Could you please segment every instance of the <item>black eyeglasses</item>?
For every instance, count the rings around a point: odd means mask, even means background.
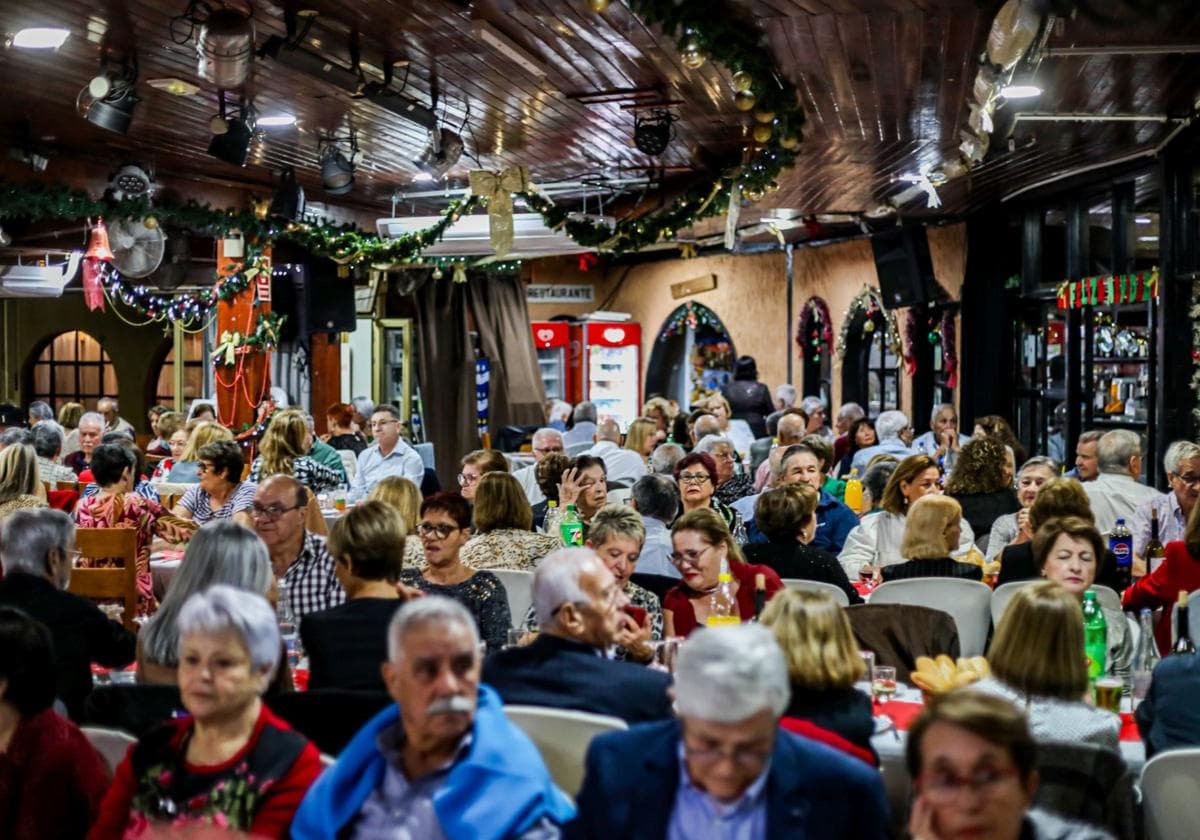
[[[269,521],[273,521],[277,520],[286,513],[300,509],[301,505],[290,507],[271,506],[267,507],[256,504],[251,506],[251,514],[252,518],[257,519],[261,518]]]
[[[438,539],[445,539],[452,533],[462,529],[444,524],[433,524],[422,522],[416,526],[416,530],[419,536],[423,537],[428,536],[434,536]]]

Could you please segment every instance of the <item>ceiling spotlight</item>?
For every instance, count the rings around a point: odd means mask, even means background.
[[[1036,98],[1043,92],[1041,87],[1035,84],[1029,83],[1014,83],[1002,87],[999,94],[1006,99],[1011,100]]]
[[[137,73],[136,54],[131,54],[127,61],[117,64],[106,61],[102,64],[101,72],[82,89],[77,97],[76,106],[78,113],[90,122],[104,129],[122,134],[127,133],[132,122],[134,109],[139,99],[135,92]]]
[[[20,30],[12,37],[11,47],[27,49],[59,49],[70,35],[70,30],[60,28],[48,27],[33,27]]]
[[[117,201],[149,197],[157,190],[159,185],[154,182],[150,174],[143,168],[135,164],[127,164],[118,169],[111,179],[109,185],[110,190]]]
[[[305,208],[305,197],[303,189],[296,180],[294,169],[289,166],[283,169],[280,174],[280,181],[270,206],[269,212],[271,216],[290,221],[299,221],[303,216]]]
[[[212,12],[201,26],[197,39],[198,71],[201,77],[210,81],[222,90],[238,88],[245,83],[254,55],[254,31],[252,17],[239,9],[223,8]]]
[[[331,137],[322,138],[318,153],[320,165],[323,189],[330,195],[344,195],[353,188],[356,168],[362,157],[357,144],[357,134],[352,129],[348,138]],[[348,157],[338,144],[348,141],[350,153]]]
[[[259,117],[257,121],[257,126],[261,128],[276,127],[285,127],[294,125],[296,122],[296,117],[292,114],[278,114]]]
[[[210,121],[210,128],[213,132],[208,149],[208,154],[218,159],[240,167],[245,165],[256,126],[256,116],[252,105],[244,103],[240,104],[238,116],[226,118],[224,95],[221,95],[219,114]]]
[[[639,116],[635,119],[634,142],[637,149],[646,155],[654,157],[663,154],[674,135],[673,124],[678,118],[667,111],[656,111],[649,116]]]
[[[463,150],[463,141],[458,135],[446,128],[441,129],[430,133],[430,142],[420,158],[414,162],[418,167],[434,179],[442,179],[460,158]]]

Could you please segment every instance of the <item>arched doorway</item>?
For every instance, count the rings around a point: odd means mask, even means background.
[[[827,303],[821,297],[813,296],[802,305],[796,340],[802,363],[802,396],[816,396],[821,398],[827,406],[832,405],[832,369],[833,339],[832,320]]]
[[[197,398],[204,397],[206,393],[206,370],[205,360],[207,356],[204,331],[184,333],[184,376],[183,403],[185,407]],[[175,363],[174,342],[168,338],[158,348],[150,368],[147,390],[147,405],[173,406],[174,402],[174,367]]]
[[[842,402],[858,402],[871,418],[885,410],[899,410],[901,405],[900,374],[901,347],[895,315],[884,310],[877,290],[868,287],[863,289],[852,301],[843,324],[838,349],[841,364]]]
[[[94,409],[98,399],[104,396],[117,397],[119,393],[118,379],[112,361],[99,342],[87,332],[73,330],[49,337],[36,346],[24,365],[22,390],[28,401],[43,400],[56,409],[66,402],[80,402],[88,410]]]
[[[720,390],[731,378],[736,354],[731,336],[715,312],[703,304],[689,302],[678,307],[665,319],[652,349],[646,375],[646,396],[657,395],[674,400],[682,407],[691,405],[708,393]]]

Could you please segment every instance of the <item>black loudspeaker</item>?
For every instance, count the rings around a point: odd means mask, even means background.
[[[936,299],[936,285],[925,226],[904,225],[900,227],[874,234],[870,239],[877,271],[882,301],[885,308],[894,309],[916,306]]]
[[[276,265],[272,273],[271,294],[272,298],[271,305],[272,310],[286,316],[280,328],[279,339],[281,343],[294,342],[297,338],[308,334],[304,321],[305,311],[301,304],[305,298],[305,270],[304,265]]]
[[[329,259],[311,261],[307,287],[307,297],[308,309],[306,323],[308,333],[337,333],[354,331],[356,326],[356,312],[353,276],[339,277],[337,264]]]

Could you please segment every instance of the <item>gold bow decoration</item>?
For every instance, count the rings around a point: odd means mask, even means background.
[[[489,218],[489,230],[490,242],[497,256],[502,257],[507,255],[511,249],[514,235],[512,194],[529,192],[533,188],[529,181],[528,169],[524,166],[514,166],[499,172],[476,170],[469,173],[469,181],[471,193],[486,200]]]
[[[467,277],[464,264],[460,263],[455,263],[453,267],[452,282],[456,284],[462,284],[467,282]]]
[[[244,343],[245,339],[239,331],[227,331],[222,332],[217,346],[211,355],[217,364],[231,366],[235,364],[238,350]]]
[[[681,259],[694,259],[697,257],[697,253],[695,244],[691,242],[687,242],[679,244],[680,256]]]

